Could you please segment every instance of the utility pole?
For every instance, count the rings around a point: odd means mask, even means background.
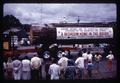
[[[80,19],[78,15],[77,23],[81,22],[80,21]]]
[[[14,32],[11,31],[11,28],[9,33],[10,35],[10,47],[12,48],[11,51],[12,49],[12,54],[14,57]],[[12,45],[11,46],[11,44],[12,44]]]
[[[43,21],[42,16],[42,10],[43,12],[42,7],[42,2],[41,5],[41,10],[40,8],[41,14],[41,26],[42,24],[42,19]]]

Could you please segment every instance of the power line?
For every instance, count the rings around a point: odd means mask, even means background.
[[[42,7],[42,3],[41,5],[41,9],[40,10],[41,14],[41,18],[40,22],[42,25],[42,19],[43,21],[42,16],[42,10],[43,12]]]

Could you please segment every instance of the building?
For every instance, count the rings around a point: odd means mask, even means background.
[[[74,42],[78,43],[76,42],[80,43],[85,42],[83,43],[88,43],[88,41],[90,42],[89,40],[95,40],[93,41],[92,42],[96,41],[96,40],[100,40],[99,42],[102,40],[104,40],[104,42],[108,42],[106,41],[109,40],[113,39],[114,34],[113,32],[116,26],[116,23],[114,22],[110,22],[108,23],[51,23],[52,26],[56,28],[56,34],[57,32],[58,27],[60,29],[62,29],[62,31],[65,31],[65,33],[62,34],[62,33],[59,35],[71,35],[69,36],[74,35],[71,37],[74,37],[73,39],[68,36],[68,38],[64,38],[63,40],[63,37],[61,36],[62,38],[58,38],[58,42],[64,43],[64,40],[68,43],[76,43]],[[89,32],[90,32],[91,29],[91,32],[94,32],[93,31],[93,29],[96,34],[94,35],[95,34],[91,33],[90,34],[90,35],[93,34],[93,35],[93,39],[91,39],[92,37],[86,38],[88,36],[84,36],[87,35],[88,33]],[[73,31],[78,32],[82,35],[84,35],[82,36],[77,38],[75,38],[75,36],[76,34],[76,37],[79,36],[78,33],[74,33]],[[100,34],[102,35],[100,39],[100,37],[95,38],[94,36],[96,35],[100,36],[98,35]],[[110,34],[111,37],[104,37],[105,35],[109,34]],[[95,30],[97,27],[97,31],[100,32],[100,31],[103,33],[100,33],[98,34]],[[104,27],[104,34],[103,31],[99,29],[103,29]],[[66,34],[66,30],[68,32],[72,32],[68,34],[67,32]],[[106,29],[110,28],[110,31],[109,31]],[[86,31],[83,31],[83,32],[80,30],[86,30]],[[111,32],[111,33],[108,32],[112,31]],[[87,33],[83,33],[85,32]],[[59,30],[58,31],[59,33]],[[89,31],[88,31],[87,30],[89,30]]]
[[[63,44],[68,45],[66,44],[71,45],[72,45],[76,47],[84,47],[84,48],[96,46],[104,46],[99,43],[113,43],[114,40],[113,40],[115,36],[113,35],[116,33],[113,33],[116,26],[116,23],[114,22],[111,22],[107,23],[54,23],[46,24],[42,26],[43,25],[34,24],[31,29],[31,34],[32,36],[31,41],[33,42],[34,40],[38,41],[33,43],[39,43],[37,44],[43,43],[45,42],[41,42],[41,36],[42,37],[44,37],[42,40],[46,40],[45,37],[46,37],[47,39],[47,44],[50,41],[51,41],[54,43]],[[91,30],[91,29],[94,30],[95,34],[93,34],[93,37],[89,38],[91,37],[87,36],[89,37],[85,36],[87,32],[88,35],[87,30],[86,33],[84,33],[79,30],[75,32],[80,32],[80,34],[84,34],[82,35],[84,36],[78,37],[75,35],[79,33],[75,33],[72,31],[76,31],[74,30],[78,28],[78,29],[82,29],[84,30],[85,28],[89,30]],[[67,37],[64,38],[64,36],[60,37],[62,38],[57,38],[57,30],[58,28],[63,29],[64,29],[65,32],[67,32],[68,28],[70,29],[68,30],[72,32],[72,33],[69,34],[71,37],[71,34],[73,38]],[[103,33],[99,32],[100,35],[101,33],[101,38],[98,34],[98,33],[96,34],[95,28],[97,28],[97,31],[99,31],[100,28],[100,31],[102,27],[105,30],[103,31],[101,32]],[[52,29],[50,30],[54,32],[50,32],[48,29]],[[67,34],[68,36],[68,34],[69,33],[64,33],[63,35]],[[45,35],[48,34],[47,37],[45,36],[43,35]],[[109,28],[111,30],[106,30]],[[94,36],[97,35],[98,35],[99,36]],[[48,32],[46,31],[48,30]],[[94,31],[90,31],[92,32]],[[53,41],[51,40],[55,40]],[[47,32],[44,32],[45,31]],[[50,40],[49,39],[50,37]]]
[[[3,32],[3,49],[8,50],[12,47],[14,47],[12,46],[16,47],[20,44],[18,42],[18,38],[17,34],[20,30],[19,27],[11,27],[11,28]]]
[[[15,47],[16,48],[20,46],[21,45],[20,41],[25,38],[28,39],[29,38],[27,33],[23,28],[17,27],[11,27],[11,28],[3,32],[3,48],[7,50],[8,50]]]

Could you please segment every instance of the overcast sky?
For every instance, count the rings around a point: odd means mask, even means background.
[[[38,23],[58,23],[62,21],[64,16],[65,17],[66,17],[67,22],[69,22],[73,23],[77,22],[78,15],[80,18],[80,22],[86,22],[84,23],[89,22],[114,22],[112,21],[116,22],[116,15],[117,17],[116,13],[117,9],[116,8],[116,4],[112,4],[108,3],[104,4],[57,4],[55,3],[51,4],[53,3],[45,4],[15,4],[10,3],[8,4],[4,4],[4,16],[7,15],[13,14],[11,15],[13,15],[19,19],[21,23],[25,24]]]

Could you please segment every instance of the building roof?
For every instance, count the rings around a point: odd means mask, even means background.
[[[17,33],[17,34],[19,37],[20,38],[28,38],[28,35],[26,31],[24,30],[22,30]]]
[[[115,26],[115,22],[104,23],[100,22],[102,23],[51,23],[53,26],[58,27],[102,27],[105,26],[103,27],[107,26],[105,27],[111,26]]]
[[[11,27],[11,28],[3,32],[3,34],[9,34],[10,30],[11,31],[16,33],[20,31],[21,30],[17,28],[19,27]]]

